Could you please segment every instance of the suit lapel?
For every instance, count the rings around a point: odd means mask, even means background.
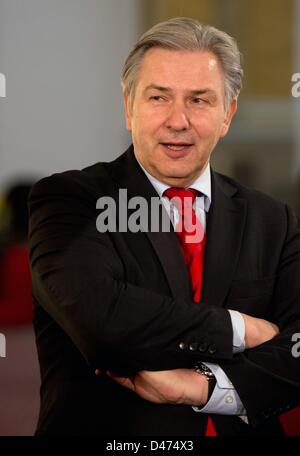
[[[235,186],[225,180],[222,176],[212,172],[212,203],[207,222],[207,234],[204,264],[204,274],[201,301],[217,305],[223,305],[228,293],[239,255],[246,218],[247,207],[246,200],[237,197],[233,197],[237,190]],[[149,228],[144,234],[151,243],[160,262],[171,291],[173,297],[181,297],[192,301],[192,294],[187,269],[174,231],[168,232],[152,232]],[[128,192],[128,198],[135,196],[142,196],[147,200],[149,211],[151,204],[151,197],[158,197],[155,190],[135,159],[132,145],[127,151],[113,162],[106,165],[113,181],[117,184],[117,188],[126,188]]]
[[[152,232],[149,228],[145,233],[145,235],[151,243],[155,252],[160,262],[172,294],[175,297],[181,297],[189,300],[192,298],[187,269],[175,234],[171,226],[171,232]],[[128,198],[135,196],[140,196],[145,198],[148,204],[149,213],[148,214],[150,219],[151,198],[154,197],[158,198],[158,194],[135,159],[132,145],[126,152],[113,162],[106,166],[110,171],[112,180],[116,183],[118,188],[126,188],[128,191]],[[163,216],[168,217],[165,210],[163,210]]]
[[[204,265],[204,271],[201,301],[217,305],[223,305],[233,277],[239,255],[246,218],[247,208],[247,201],[241,198],[233,197],[237,190],[233,185],[229,183],[221,176],[216,173],[212,172],[212,203],[207,222],[207,235]]]

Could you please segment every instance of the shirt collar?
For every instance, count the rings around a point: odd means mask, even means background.
[[[211,201],[211,176],[210,165],[208,164],[202,173],[189,187],[194,189],[198,191],[204,195],[204,208],[207,213],[210,209]],[[171,187],[170,186],[160,181],[150,174],[145,169],[138,160],[136,157],[136,159],[140,166],[157,192],[160,197],[162,197],[165,190]]]

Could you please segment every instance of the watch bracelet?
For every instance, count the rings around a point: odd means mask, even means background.
[[[207,402],[209,401],[216,385],[216,380],[215,376],[211,370],[204,364],[200,362],[195,365],[195,370],[198,374],[202,375],[207,379],[208,383],[208,398]]]

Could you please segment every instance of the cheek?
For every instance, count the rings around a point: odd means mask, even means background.
[[[138,113],[138,117],[140,122],[141,127],[145,130],[155,130],[159,127],[164,125],[167,117],[167,109],[162,106],[156,107],[156,109],[152,108],[150,108],[146,105],[147,106],[141,106]]]
[[[198,119],[194,126],[195,129],[200,138],[212,138],[219,137],[222,131],[223,125],[223,119],[219,118],[216,118],[212,116],[204,116],[200,119]]]

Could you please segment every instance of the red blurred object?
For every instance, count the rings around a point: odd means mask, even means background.
[[[300,407],[298,407],[294,409],[287,412],[280,416],[280,420],[286,436],[300,436]]]
[[[31,292],[31,280],[28,256],[28,250],[26,244],[22,243],[9,246],[0,254],[0,325],[18,325],[31,323],[33,315]]]
[[[216,431],[213,423],[210,417],[209,416],[207,423],[206,431],[205,432],[205,436],[217,436],[217,432]]]

